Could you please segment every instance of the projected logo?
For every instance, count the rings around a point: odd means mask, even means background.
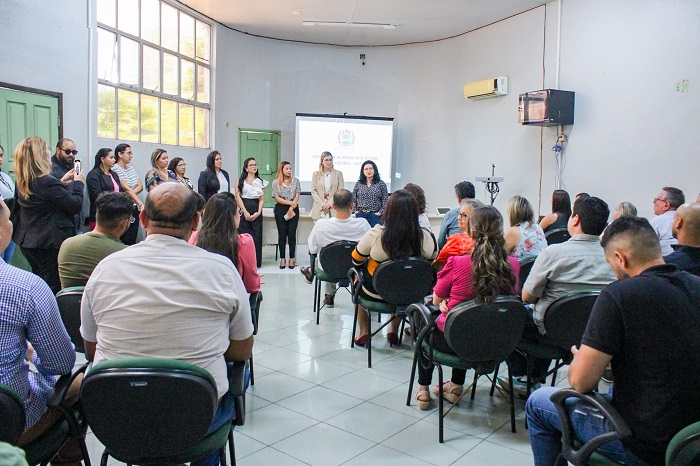
[[[349,129],[345,129],[338,132],[337,141],[340,146],[345,147],[349,147],[353,145],[355,141],[355,135],[353,131]]]

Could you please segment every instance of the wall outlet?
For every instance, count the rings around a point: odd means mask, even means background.
[[[395,178],[398,179],[402,178],[401,177],[401,173],[397,172],[395,174]]]

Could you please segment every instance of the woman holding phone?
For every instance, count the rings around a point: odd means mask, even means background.
[[[272,183],[272,196],[276,203],[274,209],[274,215],[278,233],[278,243],[281,261],[280,262],[280,269],[284,269],[286,264],[285,253],[287,243],[289,243],[289,262],[288,266],[291,270],[295,268],[296,233],[299,220],[299,211],[298,204],[301,190],[300,183],[298,178],[293,177],[291,163],[287,161],[282,161],[278,167],[276,179]]]

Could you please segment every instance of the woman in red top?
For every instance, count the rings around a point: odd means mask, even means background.
[[[474,245],[471,255],[453,256],[448,259],[443,270],[438,273],[438,280],[434,288],[433,303],[440,306],[441,313],[436,322],[439,332],[433,333],[433,347],[439,351],[454,354],[444,338],[444,325],[448,312],[460,303],[471,300],[481,303],[488,303],[498,295],[516,295],[518,287],[519,264],[518,260],[506,254],[503,232],[503,219],[499,211],[493,206],[483,206],[472,211],[469,226]],[[427,410],[430,405],[430,386],[434,366],[424,359],[419,365],[418,389],[416,399],[421,410]],[[444,384],[443,397],[454,404],[461,396],[466,375],[466,371],[453,368],[451,381]],[[439,386],[434,386],[431,391],[439,394]]]

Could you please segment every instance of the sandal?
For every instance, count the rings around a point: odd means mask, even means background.
[[[289,269],[294,269],[296,264],[294,259],[290,259],[288,266]]]
[[[429,390],[419,388],[415,396],[416,401],[418,406],[420,410],[424,411],[429,409],[431,402],[431,398]]]
[[[442,397],[446,400],[453,404],[456,404],[462,396],[463,389],[463,385],[458,385],[448,381],[443,384],[443,388]],[[440,396],[439,385],[432,386],[432,392]]]
[[[281,259],[279,267],[280,269],[284,269],[286,266],[286,261],[285,259]]]

